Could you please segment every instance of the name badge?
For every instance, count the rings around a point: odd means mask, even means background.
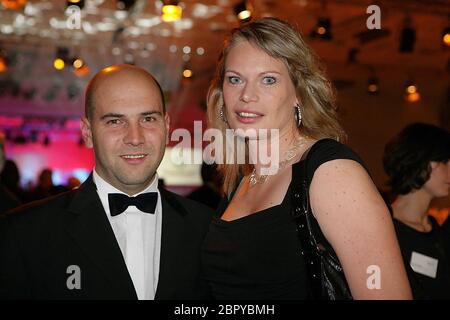
[[[438,260],[434,258],[413,251],[411,257],[410,265],[412,268],[414,272],[433,278],[436,278],[437,271],[438,265]]]

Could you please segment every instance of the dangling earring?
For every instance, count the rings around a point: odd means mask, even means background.
[[[297,124],[298,127],[302,126],[301,125],[302,119],[301,108],[299,104],[297,103],[294,108],[295,112],[295,117]]]
[[[220,108],[219,115],[220,118],[223,122],[228,123],[226,118],[225,115],[224,107],[223,104]]]

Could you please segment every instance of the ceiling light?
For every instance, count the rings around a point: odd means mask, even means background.
[[[75,58],[72,64],[75,69],[80,69],[82,66],[83,68],[84,62],[83,60],[79,58]]]
[[[448,28],[445,28],[442,34],[442,41],[445,46],[450,46],[450,27],[446,27]]]
[[[193,73],[191,69],[187,68],[184,69],[182,74],[184,78],[191,78],[193,75]]]
[[[65,64],[64,60],[60,58],[56,58],[53,63],[53,65],[56,70],[60,70],[64,69],[65,65]]]
[[[6,53],[4,50],[0,50],[0,73],[6,72],[8,68],[8,63]]]
[[[27,1],[28,0],[1,0],[2,7],[8,10],[17,10],[21,9],[26,5]]]
[[[75,6],[79,8],[80,10],[83,9],[84,5],[84,0],[67,0],[66,7],[67,8],[69,8],[71,6]]]
[[[331,40],[333,36],[332,35],[331,26],[331,22],[330,18],[323,17],[319,17],[317,21],[316,27],[311,31],[310,36],[313,38],[318,38],[322,40]]]
[[[378,77],[374,76],[371,76],[368,81],[368,85],[367,89],[370,94],[374,94],[374,95],[379,93],[379,82]]]
[[[163,5],[161,10],[162,12],[161,19],[166,22],[172,22],[180,20],[182,16],[182,7],[178,5],[178,1],[163,1]]]
[[[415,102],[419,101],[421,97],[420,94],[417,84],[413,81],[409,80],[405,85],[405,100],[409,102]]]
[[[251,20],[252,16],[252,8],[250,4],[246,1],[241,1],[234,6],[234,12],[240,22],[247,22]]]

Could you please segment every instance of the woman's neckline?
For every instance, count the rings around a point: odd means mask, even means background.
[[[292,176],[291,177],[291,180],[282,200],[280,203],[251,213],[241,217],[231,220],[226,220],[222,219],[222,217],[225,211],[220,214],[221,215],[216,217],[222,222],[225,223],[232,223],[240,220],[241,221],[252,216],[258,216],[265,213],[265,211],[285,206],[289,193],[290,194],[292,186]],[[229,200],[227,196],[227,204],[229,204],[231,199],[238,190],[240,188],[242,181],[245,178],[242,178],[238,186],[231,194]],[[291,169],[291,175],[292,175],[292,171],[292,167],[298,163],[298,162],[292,164]]]
[[[434,228],[434,227],[432,222],[430,218],[430,230],[424,230],[420,230],[414,227],[414,225],[420,225],[417,223],[418,224],[416,224],[412,222],[407,222],[396,217],[393,217],[393,219],[394,219],[403,225],[412,230],[418,232],[422,234],[429,234],[433,232]],[[425,228],[426,227],[422,224],[420,224],[422,226]]]

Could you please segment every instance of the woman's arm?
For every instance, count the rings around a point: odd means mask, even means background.
[[[387,208],[382,198],[365,169],[358,162],[351,160],[339,159],[324,163],[316,170],[310,186],[310,198],[312,210],[325,236],[333,247],[343,267],[352,294],[355,299],[411,299],[412,295],[392,221]],[[379,288],[372,288],[378,284],[375,278],[379,275]]]

